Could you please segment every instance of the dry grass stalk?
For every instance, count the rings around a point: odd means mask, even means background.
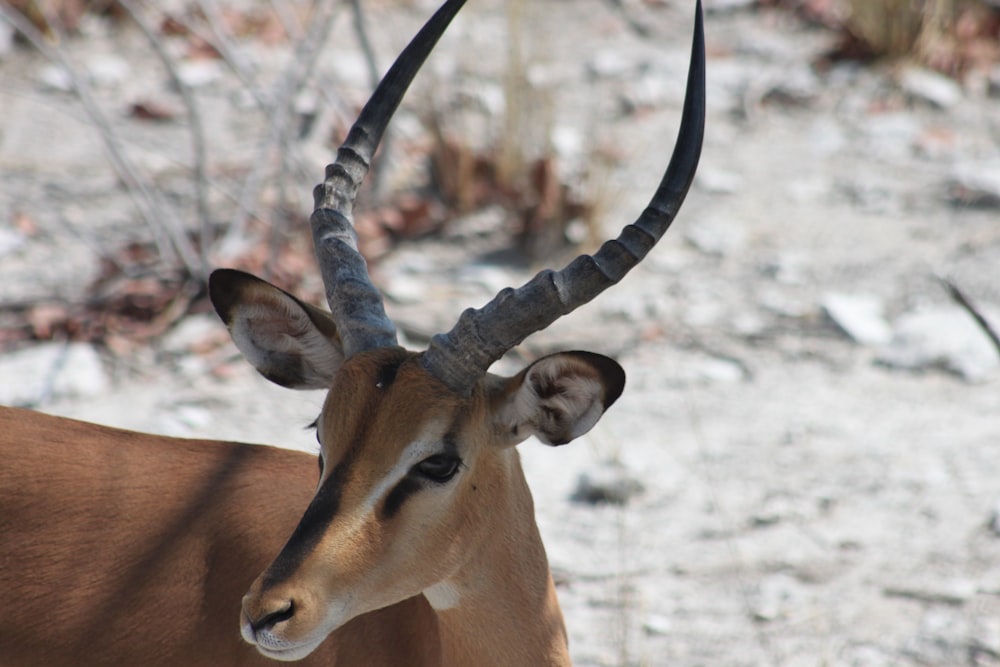
[[[853,36],[869,48],[874,55],[898,58],[911,56],[922,62],[932,63],[941,58],[943,53],[955,50],[954,26],[960,11],[960,0],[849,0],[850,14],[847,24],[848,29]]]

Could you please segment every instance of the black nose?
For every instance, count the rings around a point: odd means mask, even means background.
[[[293,600],[289,599],[283,603],[280,607],[264,614],[259,619],[250,619],[250,624],[252,629],[255,634],[265,630],[269,630],[280,623],[288,620],[294,616],[295,610],[295,605]]]

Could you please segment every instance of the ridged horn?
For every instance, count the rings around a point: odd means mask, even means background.
[[[338,329],[346,358],[368,349],[397,345],[396,328],[386,314],[381,294],[371,281],[365,260],[358,250],[357,235],[352,222],[353,205],[377,147],[391,118],[416,74],[451,21],[464,4],[466,0],[449,0],[432,16],[399,56],[383,78],[360,114],[337,153],[336,161],[326,167],[325,181],[314,189],[315,210],[310,218],[316,255],[325,287],[326,297]]]
[[[466,309],[450,332],[434,336],[423,358],[424,367],[454,391],[467,395],[493,362],[533,333],[544,329],[557,319],[591,300],[607,288],[617,283],[642,260],[670,226],[687,194],[695,174],[702,146],[705,117],[705,59],[703,13],[700,0],[696,8],[694,34],[682,118],[677,140],[669,165],[650,203],[637,220],[624,228],[617,239],[608,241],[593,255],[581,255],[560,271],[544,270],[518,289],[505,288],[481,309]]]

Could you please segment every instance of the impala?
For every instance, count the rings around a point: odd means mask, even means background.
[[[409,84],[464,0],[448,0],[408,45],[370,98],[316,191],[311,226],[330,313],[243,272],[219,269],[210,277],[210,297],[241,352],[263,376],[286,387],[329,390],[316,426],[320,448],[318,485],[306,455],[259,446],[179,440],[131,433],[19,411],[0,410],[0,586],[5,602],[0,618],[0,664],[248,664],[258,657],[346,665],[542,666],[570,664],[566,633],[516,446],[532,435],[548,445],[562,445],[587,432],[623,391],[625,374],[617,362],[598,354],[568,351],[539,359],[513,377],[496,377],[487,369],[511,348],[617,282],[643,258],[669,227],[689,189],[700,154],[704,121],[704,41],[700,2],[697,7],[686,98],[676,147],[657,191],[642,215],[592,256],[583,254],[560,271],[544,271],[518,289],[505,289],[481,309],[465,310],[451,331],[435,336],[421,353],[402,349],[357,245],[351,220],[353,203],[384,130]]]

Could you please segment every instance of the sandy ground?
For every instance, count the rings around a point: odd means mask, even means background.
[[[810,65],[834,37],[782,13],[742,10],[708,14],[709,116],[700,176],[675,226],[647,262],[614,290],[525,343],[521,358],[560,348],[583,348],[617,356],[629,374],[627,392],[592,433],[567,448],[549,449],[530,441],[521,447],[578,665],[1000,666],[1000,366],[984,335],[951,302],[936,276],[951,276],[987,314],[1000,309],[1000,210],[986,198],[975,205],[955,201],[956,184],[969,172],[995,179],[1000,158],[1000,101],[979,77],[939,94],[915,88],[908,67],[843,65],[819,73]],[[561,157],[569,166],[598,150],[618,156],[601,189],[608,234],[639,212],[665,165],[679,115],[691,20],[691,3],[623,5],[650,33],[640,38],[609,3],[547,1],[533,4],[525,54]],[[101,154],[92,123],[67,94],[42,84],[46,61],[25,49],[0,59],[0,170],[0,230],[20,212],[32,216],[43,231],[0,254],[3,303],[55,294],[76,298],[96,264],[94,246],[143,232]],[[46,411],[157,432],[250,440],[309,449],[315,445],[301,427],[313,419],[323,396],[296,394],[272,387],[238,364],[228,347],[206,358],[187,354],[184,347],[214,326],[208,318],[194,320],[184,338],[164,341],[126,361],[103,358],[106,382],[49,393],[40,407]],[[392,296],[389,313],[409,332],[446,328],[461,309],[530,274],[466,257],[460,233],[401,247],[378,264],[377,275]],[[66,46],[82,64],[98,54],[127,60],[122,78],[96,87],[138,164],[184,209],[190,205],[184,126],[141,124],[123,117],[122,100],[167,88],[141,38],[97,27]],[[487,108],[501,89],[503,4],[472,0],[413,91],[414,105],[472,94]],[[197,94],[209,111],[210,147],[220,170],[247,159],[267,120],[239,105],[238,80],[225,74]],[[426,1],[415,7],[373,6],[372,34],[382,61],[388,61],[430,9]],[[362,98],[365,84],[346,14],[318,74]],[[625,505],[589,504],[572,500],[583,478],[642,486]],[[265,82],[288,61],[280,47],[240,46]],[[403,139],[420,133],[415,114],[403,110]],[[300,153],[322,168],[323,147],[305,142]]]

